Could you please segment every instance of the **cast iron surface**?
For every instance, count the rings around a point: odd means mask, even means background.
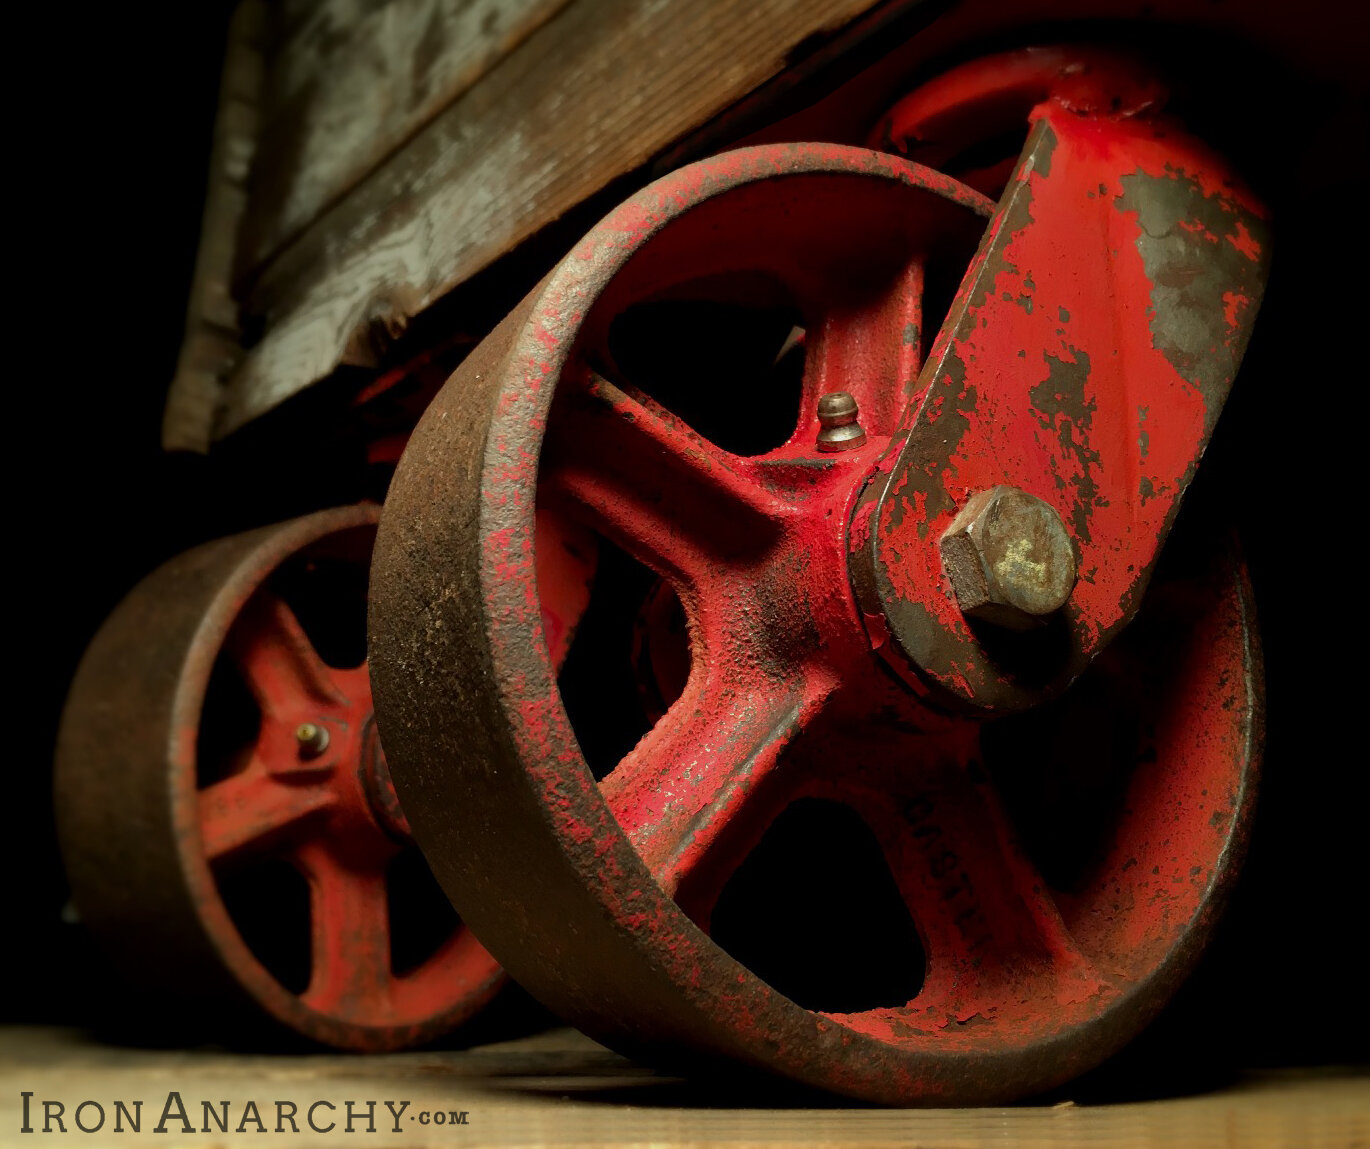
[[[875,562],[890,570],[890,530],[872,517],[907,485],[909,427],[923,423],[966,309],[1017,198],[1000,203],[922,166],[858,148],[789,144],[730,153],[673,173],[612,212],[464,363],[422,419],[396,474],[375,550],[370,636],[378,717],[415,835],[455,904],[523,985],[589,1033],[627,1051],[666,1060],[721,1057],[850,1096],[892,1103],[986,1103],[1050,1087],[1095,1064],[1134,1035],[1168,998],[1203,946],[1242,853],[1260,743],[1261,669],[1241,563],[1220,545],[1183,551],[1154,582],[1141,618],[1056,702],[1018,718],[987,722],[976,695],[991,678],[950,680],[889,652],[899,613],[870,588]],[[868,828],[925,954],[901,995],[857,1008],[801,1007],[708,937],[729,885],[783,815],[807,800],[845,806]],[[687,622],[690,671],[666,711],[599,782],[584,758],[543,632],[534,525],[539,506],[581,524],[642,563],[675,592]],[[637,307],[698,298],[791,306],[805,355],[797,418],[781,444],[732,450],[642,391],[617,356],[614,323]],[[1135,477],[1138,450],[1196,457],[1203,438],[1137,444],[1134,407],[1102,397],[1051,441],[1107,445]],[[990,227],[930,352],[924,355],[924,286],[958,251],[962,269],[987,219]],[[848,451],[819,453],[819,397],[841,391],[855,398],[866,440]],[[991,402],[1010,422],[1036,401],[1014,355],[956,410]],[[1023,462],[1013,484],[1053,504],[1079,547],[1078,483],[1053,483],[1049,449],[1037,475]],[[1136,125],[1092,124],[1123,176],[1152,162],[1128,150]],[[1108,550],[1082,577],[1127,595],[1141,577]],[[1146,327],[1146,306],[1115,316],[1121,285],[1092,300],[1101,322]],[[915,498],[892,525],[932,539],[930,504]],[[1148,501],[1136,482],[1120,485],[1105,523]],[[700,379],[700,391],[725,414],[738,399]],[[1047,254],[1010,274],[1045,280]],[[1137,240],[1137,213],[1122,208],[1119,235]],[[1207,403],[1203,379],[1179,380],[1185,395]],[[930,569],[931,589],[955,604],[944,573]],[[1032,146],[1017,181],[1033,179]]]
[[[503,979],[500,968],[460,924],[410,969],[393,970],[386,870],[409,839],[377,739],[366,663],[343,668],[325,663],[275,581],[283,568],[333,563],[364,576],[379,508],[361,506],[329,511],[206,544],[176,558],[139,583],[103,626],[82,661],[64,712],[57,755],[56,802],[61,843],[75,902],[84,921],[136,983],[204,1002],[226,1019],[249,1003],[299,1034],[340,1047],[377,1050],[429,1041],[461,1023],[491,998]],[[309,897],[298,909],[307,983],[288,989],[248,945],[222,895],[222,882],[260,858],[282,858],[305,878]],[[227,665],[251,694],[256,711],[243,746],[219,745],[220,728],[207,725],[206,697],[220,690]],[[208,771],[205,757],[230,754],[229,760]]]

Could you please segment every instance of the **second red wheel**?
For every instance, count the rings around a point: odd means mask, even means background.
[[[362,506],[329,511],[207,544],[175,559],[140,583],[98,633],[79,669],[62,721],[56,779],[58,826],[74,899],[84,921],[137,983],[206,1000],[232,1018],[236,1003],[253,1007],[289,1029],[324,1044],[372,1051],[432,1041],[476,1013],[498,990],[504,974],[432,883],[394,792],[373,717],[365,644],[366,573],[379,508]]]

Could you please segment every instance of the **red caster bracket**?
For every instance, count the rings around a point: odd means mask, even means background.
[[[503,981],[500,968],[434,890],[424,901],[426,877],[399,807],[376,733],[363,640],[365,577],[379,509],[363,506],[321,513],[204,545],[175,559],[140,583],[103,626],[82,662],[63,716],[57,757],[56,796],[60,839],[75,902],[93,932],[140,983],[225,1003],[249,1001],[288,1028],[324,1044],[363,1050],[391,1049],[434,1039],[461,1023],[489,1000]]]
[[[880,121],[870,139],[870,146],[897,153],[952,175],[983,193],[998,197],[1015,168],[1033,109],[1047,100],[1073,115],[1117,122],[1136,117],[1153,117],[1165,104],[1169,93],[1145,64],[1116,50],[1078,44],[1029,47],[971,60],[925,83],[897,103]]]
[[[1215,160],[1173,124],[1068,112],[1047,101],[1000,206],[957,181],[886,154],[828,145],[770,146],[723,155],[668,175],[607,216],[470,358],[430,406],[397,470],[375,549],[370,635],[378,717],[416,837],[452,900],[523,985],[596,1038],[656,1059],[722,1058],[850,1096],[892,1103],[982,1104],[1045,1089],[1096,1064],[1137,1032],[1170,995],[1201,949],[1242,854],[1256,770],[1263,679],[1242,565],[1222,548],[1173,546],[1142,596],[1239,360],[1264,280],[1260,212]],[[639,561],[673,590],[688,625],[689,669],[681,686],[669,649],[671,603],[652,590],[623,649],[666,710],[598,782],[540,622],[533,519],[539,505],[578,521]],[[699,300],[790,307],[805,356],[797,415],[781,443],[740,445],[726,425],[745,397],[710,380],[658,402],[640,385],[616,325],[636,308]],[[739,888],[771,874],[757,917],[854,853],[878,858],[876,881],[910,927],[897,945],[843,956],[845,983],[814,989],[737,936]],[[983,230],[978,250],[925,357],[923,286]],[[807,826],[816,807],[857,822],[836,854]],[[809,836],[789,867],[760,864],[796,825]],[[793,949],[829,946],[829,923],[805,918]]]

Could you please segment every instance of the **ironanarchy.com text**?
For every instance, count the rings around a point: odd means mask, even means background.
[[[414,1109],[409,1101],[284,1100],[232,1102],[225,1100],[184,1100],[180,1091],[169,1091],[162,1101],[85,1099],[74,1102],[35,1097],[33,1091],[22,1091],[20,1133],[141,1133],[146,1120],[153,1134],[300,1133],[307,1130],[317,1133],[403,1133],[408,1125],[470,1125],[468,1110]]]

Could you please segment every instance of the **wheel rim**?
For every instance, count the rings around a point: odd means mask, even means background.
[[[410,839],[375,731],[366,664],[341,669],[326,663],[277,584],[285,571],[319,565],[364,572],[379,508],[363,506],[322,513],[209,544],[171,561],[135,588],[95,639],[79,671],[63,718],[57,770],[59,829],[77,906],[105,944],[143,984],[172,986],[225,1003],[246,997],[278,1022],[317,1041],[346,1048],[385,1049],[431,1040],[459,1024],[486,1003],[503,981],[499,967],[463,924],[417,944],[421,955],[396,970],[400,909],[416,880],[393,871]],[[251,862],[281,858],[304,879],[307,901],[296,910],[308,935],[306,965],[300,985],[242,932],[270,883],[292,877],[282,867],[246,882]],[[224,759],[208,766],[226,673],[237,676],[256,704],[255,729]]]
[[[1162,1005],[1201,948],[1242,849],[1260,729],[1259,662],[1241,570],[1220,556],[1181,584],[1183,655],[1171,669],[1193,701],[1167,694],[1156,706],[1165,768],[1139,772],[1124,804],[1128,810],[1090,880],[1058,904],[1025,857],[990,786],[978,776],[980,726],[929,704],[925,688],[897,682],[880,664],[847,576],[847,551],[864,542],[856,497],[892,434],[918,369],[921,316],[906,309],[924,264],[910,257],[989,213],[988,200],[926,169],[857,149],[801,145],[743,150],[672,174],[612,213],[478,350],[429,409],[396,476],[376,549],[370,635],[379,716],[416,834],[446,890],[524,985],[598,1039],[659,1058],[719,1054],[840,1093],[887,1102],[981,1103],[1046,1088],[1094,1064],[1123,1043]],[[785,807],[806,796],[852,807],[876,836],[929,955],[927,976],[911,1001],[844,1016],[802,1009],[717,946],[701,930],[727,878]],[[561,702],[535,611],[531,512],[540,499],[579,517],[672,583],[690,620],[695,665],[680,700],[601,786],[587,767]],[[812,341],[798,426],[781,447],[747,460],[722,451],[651,401],[603,378],[610,322],[629,305],[739,267],[778,276],[798,300]],[[869,445],[816,464],[816,400],[836,379],[853,380]],[[839,221],[808,263],[774,256],[820,218]],[[877,306],[844,310],[872,274],[889,292]],[[1170,816],[1183,831],[1181,848],[1152,832]],[[1155,896],[1147,912],[1099,911]],[[835,775],[823,763],[850,762],[859,746],[861,763]],[[916,759],[915,779],[891,765]],[[523,907],[515,929],[504,908]]]

